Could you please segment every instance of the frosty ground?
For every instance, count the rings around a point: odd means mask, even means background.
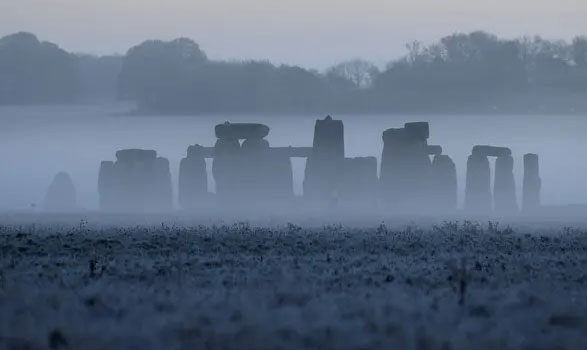
[[[189,224],[104,225],[92,219],[63,223],[27,218],[11,219],[3,217],[0,233],[0,349],[352,349],[585,349],[587,345],[587,225],[556,223],[540,224],[519,222],[501,223],[463,220],[417,223],[413,221],[375,222],[371,225],[215,223]]]

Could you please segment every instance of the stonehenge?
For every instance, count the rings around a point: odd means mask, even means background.
[[[497,147],[486,145],[477,145],[473,147],[471,154],[468,159],[467,166],[466,184],[465,193],[465,207],[468,211],[478,213],[487,213],[493,210],[501,214],[512,214],[517,212],[518,208],[516,196],[516,189],[513,171],[514,160],[510,149],[506,147]],[[495,171],[493,187],[493,194],[491,190],[491,174],[490,163],[488,157],[496,157],[495,166]]]
[[[76,191],[72,181],[68,173],[64,172],[59,172],[54,178],[48,188],[48,190],[44,199],[44,208],[46,211],[57,212],[69,212],[77,209],[76,198]]]
[[[169,164],[167,158],[157,157],[157,152],[153,150],[131,149],[116,151],[116,161],[102,161],[98,178],[98,189],[100,200],[100,209],[107,211],[138,212],[153,212],[171,210],[173,201],[171,179]]]
[[[212,147],[194,144],[187,147],[186,156],[179,162],[177,202],[182,209],[192,212],[215,205],[223,209],[272,211],[287,208],[296,203],[304,203],[303,207],[312,210],[333,207],[370,210],[380,208],[394,214],[443,214],[457,211],[457,173],[454,161],[443,152],[442,146],[428,144],[430,129],[428,122],[409,122],[398,128],[389,128],[382,133],[383,147],[380,164],[374,156],[345,157],[344,130],[343,122],[328,116],[315,122],[312,147],[271,146],[267,138],[271,129],[266,125],[255,123],[224,123],[214,126],[216,141]],[[116,152],[116,160],[101,162],[98,180],[100,208],[107,211],[152,212],[169,210],[174,208],[169,161],[158,156],[155,150],[125,149]],[[465,184],[464,210],[480,214],[510,214],[518,212],[514,174],[514,160],[510,148],[476,144],[468,157]],[[538,166],[538,155],[527,153],[524,157],[523,209],[528,212],[539,207],[541,182]],[[306,158],[301,197],[294,195],[294,182],[292,158]],[[47,207],[54,207],[56,195],[47,193]],[[493,186],[489,157],[496,157]],[[215,190],[209,189],[209,176],[214,180]],[[52,189],[50,193],[65,192]]]
[[[537,210],[541,205],[541,200],[540,196],[541,188],[541,179],[539,173],[539,158],[537,154],[525,154],[523,159],[524,163],[523,188],[522,209],[526,212],[531,212]]]

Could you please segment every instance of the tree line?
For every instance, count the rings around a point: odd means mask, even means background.
[[[547,40],[539,37],[511,39],[502,39],[484,32],[448,35],[429,45],[413,42],[406,45],[406,54],[381,69],[366,61],[357,59],[338,64],[322,72],[289,65],[275,65],[267,61],[221,61],[209,59],[203,50],[192,40],[184,38],[168,41],[150,40],[133,47],[123,56],[100,57],[68,53],[54,44],[40,41],[30,33],[19,33],[0,38],[0,104],[78,103],[117,99],[135,101],[140,111],[151,113],[391,113],[587,113],[587,37],[578,36],[570,42],[560,40]]]

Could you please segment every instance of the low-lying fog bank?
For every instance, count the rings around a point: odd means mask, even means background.
[[[174,225],[170,217],[117,217],[128,224],[116,228],[114,217],[46,216],[3,214],[0,230],[0,348],[13,349],[71,348],[76,349],[191,349],[195,348],[226,349],[325,349],[584,349],[587,326],[586,266],[587,262],[587,224],[578,222],[574,229],[565,221],[547,223],[517,221],[510,224],[480,221],[419,221],[409,218],[371,223],[367,226],[278,224],[261,226],[247,223],[212,222],[189,226]]]
[[[177,185],[180,161],[186,154],[187,147],[196,143],[211,147],[215,144],[214,126],[225,121],[264,123],[272,129],[267,138],[271,146],[311,146],[316,119],[322,119],[325,115],[307,114],[282,116],[213,114],[196,116],[142,115],[125,115],[130,107],[123,105],[93,105],[89,106],[0,107],[0,156],[4,162],[0,175],[0,209],[6,210],[42,207],[43,199],[52,180],[58,172],[68,171],[76,190],[79,206],[91,210],[98,208],[98,174],[101,160],[114,160],[116,150],[131,148],[153,149],[162,157],[169,159],[174,192],[174,203],[177,203]],[[450,155],[456,165],[460,206],[463,204],[467,158],[471,153],[473,145],[485,144],[510,147],[514,158],[514,171],[519,202],[522,198],[523,154],[536,153],[540,158],[540,175],[542,179],[542,203],[550,205],[562,205],[574,203],[587,203],[587,188],[584,177],[587,170],[584,154],[587,144],[584,132],[587,128],[587,118],[583,116],[472,115],[333,115],[334,118],[343,120],[345,132],[345,157],[376,156],[380,162],[383,147],[382,134],[384,130],[403,126],[405,122],[430,121],[430,144],[442,145],[444,154]],[[296,158],[293,162],[294,192],[298,195],[302,194],[305,160]],[[209,173],[209,191],[215,191],[215,183]]]

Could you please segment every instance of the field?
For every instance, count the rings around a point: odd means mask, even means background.
[[[16,219],[3,218],[0,235],[0,349],[379,349],[585,349],[587,345],[587,232],[579,223],[573,228],[555,223],[440,221],[417,225],[410,221],[368,225],[217,223],[192,224],[100,225],[97,220],[60,222],[20,217]]]

